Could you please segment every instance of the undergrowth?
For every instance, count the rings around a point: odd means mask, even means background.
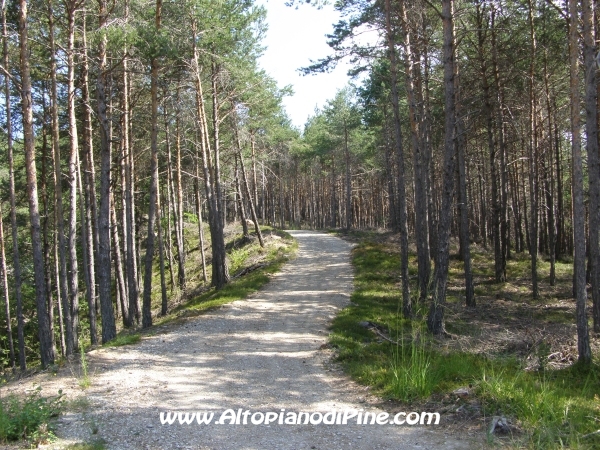
[[[48,421],[53,417],[57,416],[60,412],[62,408],[62,393],[60,390],[57,397],[42,397],[40,393],[41,387],[22,399],[11,395],[0,399],[0,443],[6,443],[23,439],[38,444],[46,443],[54,436]]]
[[[330,343],[337,351],[337,357],[349,374],[361,383],[372,386],[383,397],[410,404],[437,403],[440,408],[457,400],[451,393],[458,388],[468,386],[470,396],[467,401],[476,405],[481,416],[488,417],[498,415],[507,417],[514,426],[511,446],[540,449],[569,448],[600,448],[600,433],[594,433],[600,426],[600,368],[596,365],[585,368],[576,365],[558,370],[551,370],[542,366],[539,371],[526,371],[523,360],[511,355],[492,356],[444,348],[428,334],[424,322],[428,305],[417,305],[416,319],[410,321],[401,317],[399,310],[401,295],[399,288],[399,255],[384,243],[362,238],[352,255],[355,271],[355,287],[350,306],[342,311],[333,322]]]

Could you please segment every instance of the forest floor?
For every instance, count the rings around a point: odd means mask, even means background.
[[[373,392],[398,403],[443,412],[447,422],[456,430],[487,432],[486,443],[514,448],[599,448],[600,396],[600,336],[591,330],[591,295],[589,303],[590,335],[594,364],[587,368],[577,366],[577,338],[575,322],[575,304],[572,293],[572,261],[556,262],[556,284],[549,284],[550,263],[540,258],[538,269],[540,295],[538,299],[532,299],[529,256],[513,253],[507,264],[507,282],[495,283],[493,253],[477,245],[471,247],[477,307],[465,307],[463,262],[456,257],[457,247],[453,242],[445,314],[446,337],[432,339],[426,330],[425,320],[430,302],[417,302],[415,245],[411,248],[410,267],[414,313],[413,320],[404,320],[398,310],[401,299],[399,236],[395,233],[370,231],[340,234],[354,244],[355,288],[351,306],[338,315],[332,325],[331,347],[336,350],[337,360],[354,379],[373,388]],[[509,425],[492,433],[488,432],[495,417],[505,419]]]
[[[460,431],[460,437],[442,414],[442,424],[438,426],[357,425],[351,418],[346,425],[305,424],[283,425],[274,422],[268,425],[186,424],[161,425],[160,412],[215,412],[215,421],[228,409],[261,412],[289,413],[358,410],[374,413],[403,411],[371,394],[370,389],[351,381],[332,360],[333,353],[328,346],[328,324],[342,308],[348,305],[353,287],[353,272],[350,260],[351,244],[333,236],[309,231],[291,232],[300,244],[298,256],[284,266],[263,289],[246,299],[212,309],[199,316],[163,326],[160,333],[144,337],[135,345],[94,350],[86,355],[90,376],[89,387],[82,389],[80,367],[75,363],[56,372],[41,373],[8,386],[9,391],[22,392],[41,384],[44,395],[54,395],[61,388],[69,406],[56,422],[56,434],[59,439],[46,448],[113,449],[337,449],[346,448],[369,449],[455,449],[480,448],[483,444],[483,433]]]

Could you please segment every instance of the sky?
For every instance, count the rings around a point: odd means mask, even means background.
[[[293,97],[286,97],[283,102],[286,110],[294,126],[302,130],[309,115],[314,115],[315,107],[323,107],[328,100],[333,98],[337,90],[343,88],[349,80],[347,72],[350,67],[347,63],[341,63],[330,73],[303,76],[296,70],[331,54],[332,50],[327,44],[326,34],[333,32],[333,24],[338,22],[339,15],[330,4],[320,9],[302,3],[298,8],[285,6],[285,0],[259,0],[255,3],[266,6],[268,29],[263,45],[268,47],[259,61],[262,68],[277,81],[279,88],[289,85],[293,85],[294,93]]]

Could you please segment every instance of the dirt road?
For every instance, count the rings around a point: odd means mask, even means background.
[[[319,348],[327,341],[327,323],[349,302],[353,277],[349,256],[351,245],[337,237],[309,231],[293,231],[300,244],[298,257],[286,265],[264,289],[244,301],[238,301],[200,317],[166,334],[145,338],[138,345],[93,351],[89,357],[97,371],[92,377],[92,384],[86,391],[83,411],[64,415],[59,421],[58,434],[61,440],[51,447],[63,447],[70,442],[88,442],[102,438],[110,449],[405,449],[466,449],[470,444],[458,441],[439,428],[386,425],[359,425],[351,418],[346,425],[281,424],[251,425],[251,416],[246,415],[247,425],[214,424],[227,409],[277,413],[322,412],[352,410],[381,413],[369,405],[365,389],[353,383],[329,362],[331,354]],[[160,412],[212,412],[216,414],[211,425],[185,424],[161,425]],[[81,391],[73,377],[53,381],[52,388]]]

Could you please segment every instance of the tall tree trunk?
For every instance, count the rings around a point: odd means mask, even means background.
[[[399,5],[400,9],[402,38],[404,50],[405,79],[409,111],[409,119],[411,134],[411,141],[413,153],[414,177],[415,234],[416,238],[418,273],[419,299],[423,301],[427,298],[431,273],[431,264],[429,242],[429,219],[427,207],[427,179],[426,172],[428,168],[424,165],[426,158],[424,154],[423,141],[424,133],[422,119],[423,108],[418,105],[415,85],[416,73],[414,62],[417,56],[413,54],[409,30],[408,19],[405,2],[401,1]]]
[[[212,285],[219,289],[229,282],[230,277],[227,264],[223,231],[223,225],[219,208],[218,200],[215,196],[210,167],[210,142],[208,136],[208,129],[205,110],[198,58],[198,51],[196,47],[196,24],[193,24],[194,32],[193,48],[194,54],[193,65],[196,89],[196,101],[197,115],[199,123],[201,143],[200,149],[206,194],[209,212],[209,223],[211,234],[212,256]],[[216,166],[214,172],[218,172]]]
[[[442,0],[442,14],[444,43],[443,50],[445,101],[445,127],[443,175],[442,202],[438,230],[438,252],[436,259],[432,302],[427,322],[429,330],[435,335],[445,334],[444,319],[449,261],[449,244],[453,210],[452,206],[454,195],[454,183],[456,159],[455,144],[455,102],[454,69],[455,59],[454,44],[453,0]]]
[[[167,226],[166,235],[167,241],[166,250],[169,268],[171,292],[173,292],[175,284],[174,273],[173,268],[174,264],[173,255],[173,246],[172,239],[173,235],[171,213],[175,208],[173,174],[170,131],[169,122],[169,117],[165,100],[163,110],[164,108],[165,131],[166,163],[167,181],[166,179],[167,191],[164,197],[166,200],[166,205],[164,209],[166,212],[166,219]],[[165,88],[164,98],[167,98],[167,92]],[[174,220],[178,220],[176,216]]]
[[[152,280],[152,271],[154,251],[154,231],[156,219],[156,213],[158,194],[158,78],[159,64],[158,59],[155,55],[151,61],[151,160],[150,171],[151,180],[149,198],[148,228],[145,261],[143,303],[142,308],[142,326],[145,328],[152,326],[151,302]],[[162,0],[156,0],[155,27],[158,32],[161,27]]]
[[[82,215],[85,215],[85,231],[86,237],[83,244],[87,247],[83,257],[86,257],[87,275],[89,281],[86,294],[89,312],[90,330],[90,337],[92,345],[97,345],[98,341],[96,325],[96,305],[98,301],[96,287],[96,266],[98,246],[98,237],[96,224],[97,218],[95,187],[95,170],[93,158],[93,147],[92,114],[90,100],[88,68],[86,22],[84,13],[83,18],[81,52],[82,56],[81,69],[82,122],[82,135],[83,165],[86,177],[82,180],[80,172],[79,183],[83,182],[85,189],[84,195],[85,203],[82,209]]]
[[[469,201],[467,193],[465,150],[466,142],[465,135],[464,120],[461,109],[461,92],[460,88],[458,64],[454,64],[455,76],[454,81],[455,87],[456,103],[455,107],[456,117],[455,143],[458,162],[458,176],[457,180],[458,184],[460,219],[460,230],[461,256],[463,261],[465,277],[465,295],[466,305],[470,307],[475,307],[476,303],[474,293],[473,276],[471,264],[470,239],[468,211]]]
[[[100,39],[98,54],[99,64],[97,82],[97,105],[99,122],[101,163],[100,196],[100,205],[98,219],[98,234],[99,238],[98,257],[98,276],[99,292],[102,320],[102,340],[103,344],[116,337],[116,328],[111,297],[111,241],[110,232],[111,148],[109,136],[110,128],[107,112],[106,91],[108,73],[106,49],[107,45],[107,38],[104,34]],[[102,30],[106,27],[108,15],[106,0],[98,0],[99,10],[99,29]]]
[[[212,119],[213,147],[214,155],[213,176],[215,196],[221,222],[221,228],[225,226],[226,220],[226,213],[225,200],[222,192],[220,174],[220,115],[220,111],[218,95],[218,79],[220,72],[220,68],[213,58],[211,65],[212,72],[211,75],[211,93],[213,114]]]
[[[25,337],[24,332],[23,298],[22,297],[22,277],[20,259],[20,254],[18,246],[18,232],[16,212],[15,177],[13,148],[12,121],[12,117],[10,97],[10,80],[5,75],[4,80],[4,92],[5,114],[7,134],[7,156],[9,168],[9,186],[10,208],[11,228],[13,259],[13,276],[14,280],[17,321],[17,335],[19,355],[19,366],[22,371],[26,371]],[[6,20],[6,0],[2,0],[3,60],[4,69],[9,71],[8,38],[8,32]]]
[[[555,286],[556,276],[556,229],[554,199],[554,185],[552,157],[553,143],[552,111],[547,62],[547,51],[545,51],[544,60],[544,82],[546,94],[546,101],[548,128],[547,156],[548,164],[543,156],[541,160],[544,177],[544,186],[548,219],[548,250],[550,258],[550,286]]]
[[[27,21],[27,0],[19,0],[19,13],[18,20],[20,56],[21,90],[21,99],[26,176],[29,209],[32,251],[38,321],[38,335],[40,343],[40,356],[42,367],[46,367],[55,361],[55,350],[52,344],[46,298],[45,272],[40,229],[40,218],[38,197],[33,120],[32,91],[30,69]]]
[[[47,186],[47,181],[50,177],[48,175],[48,165],[53,166],[53,160],[48,155],[48,126],[48,109],[46,103],[46,83],[43,83],[42,108],[43,123],[41,131],[42,133],[42,152],[41,181],[40,185],[42,200],[42,223],[44,262],[46,269],[46,287],[50,327],[50,332],[52,336],[52,344],[55,348],[54,317],[54,301],[52,293],[52,270],[50,250],[50,225],[49,198]],[[61,355],[64,356],[64,347],[61,346]],[[58,303],[57,308],[60,312],[60,303]],[[65,343],[63,338],[61,344]],[[52,168],[49,169],[54,173]],[[60,325],[62,327],[62,321]]]
[[[184,289],[186,284],[185,267],[184,233],[183,202],[182,177],[182,165],[180,123],[180,114],[177,108],[176,115],[176,162],[175,179],[177,222],[176,231],[177,237],[176,241],[178,254],[178,280],[180,289]],[[179,104],[179,88],[177,94],[177,100]]]
[[[529,0],[530,51],[529,86],[529,139],[528,148],[529,170],[530,174],[529,179],[529,188],[531,212],[530,219],[530,246],[531,262],[532,294],[534,299],[539,298],[538,278],[537,271],[538,245],[538,211],[537,174],[537,148],[535,112],[535,93],[534,89],[535,77],[536,39],[533,17],[533,5],[532,0]]]
[[[69,224],[68,247],[70,266],[69,277],[70,311],[72,323],[73,341],[74,350],[80,346],[78,337],[79,331],[79,274],[77,254],[77,225],[78,159],[79,144],[78,139],[76,111],[75,70],[74,54],[75,50],[75,12],[80,2],[76,0],[71,0],[66,4],[68,28],[67,62],[68,82],[67,86],[68,100],[69,140],[70,148],[69,161],[70,205]]]
[[[124,142],[123,147],[126,152],[124,156],[126,185],[125,196],[125,225],[127,229],[126,238],[126,265],[129,301],[129,310],[132,322],[139,324],[141,315],[138,270],[138,255],[136,246],[137,236],[135,222],[134,170],[134,161],[133,148],[130,139],[130,123],[129,79],[127,67],[127,57],[123,62],[124,66],[123,95],[124,104],[123,109],[123,120],[124,124],[123,137]]]
[[[598,152],[598,118],[597,95],[596,58],[596,46],[594,32],[594,15],[592,7],[592,0],[582,0],[585,73],[586,130],[586,137],[588,161],[589,187],[589,224],[588,228],[589,234],[591,274],[590,278],[593,303],[593,328],[595,332],[600,332],[600,242],[599,238],[600,228],[600,158]]]
[[[94,289],[92,296],[96,313],[98,310],[98,304],[99,300],[96,288],[97,281],[96,276],[97,271],[99,245],[98,224],[98,211],[96,193],[96,186],[95,167],[93,147],[93,139],[92,110],[89,83],[89,67],[87,49],[86,17],[84,13],[83,17],[82,36],[82,48],[81,79],[82,77],[81,89],[83,112],[82,128],[83,134],[83,147],[86,187],[86,193],[88,201],[88,228],[90,235],[89,244],[90,276]]]
[[[578,361],[585,364],[591,363],[592,357],[589,338],[586,309],[587,297],[585,273],[585,211],[583,189],[583,173],[581,149],[580,120],[579,69],[578,65],[579,53],[579,39],[578,27],[579,17],[577,0],[569,0],[568,4],[570,24],[569,29],[570,90],[571,110],[571,124],[573,171],[572,183],[573,201],[573,230],[574,252],[574,276],[576,299],[576,318],[578,341]]]
[[[402,306],[404,316],[409,318],[412,314],[412,303],[410,295],[408,267],[408,239],[406,198],[405,185],[404,152],[403,147],[399,106],[399,97],[397,85],[397,81],[398,75],[396,50],[394,44],[394,34],[392,30],[391,19],[391,9],[390,0],[385,0],[386,32],[387,48],[390,61],[391,95],[394,119],[395,142],[398,168],[398,199],[399,215],[398,213],[401,245],[401,267],[402,289],[402,297],[403,301]]]
[[[59,285],[62,303],[62,310],[65,330],[66,352],[67,357],[73,354],[74,350],[74,344],[73,323],[70,310],[70,304],[68,288],[68,281],[67,258],[65,252],[66,248],[62,188],[62,178],[59,127],[57,81],[56,51],[54,37],[54,16],[52,0],[48,1],[48,23],[49,43],[51,55],[50,77],[51,81],[51,106],[52,128],[52,145],[54,158],[55,176],[55,201],[56,217],[57,221],[56,225],[58,237],[59,273]]]
[[[499,146],[500,158],[500,191],[501,211],[500,234],[502,245],[502,279],[506,281],[506,261],[510,255],[510,247],[509,242],[510,236],[508,214],[508,170],[506,160],[507,151],[506,150],[504,115],[504,99],[503,90],[500,78],[500,73],[498,65],[495,18],[495,5],[491,6],[491,28],[492,60],[495,86],[497,98],[496,105],[497,141]]]
[[[494,246],[494,258],[495,278],[496,284],[505,281],[504,276],[504,255],[502,251],[501,226],[501,200],[499,196],[498,182],[497,148],[493,132],[493,111],[491,101],[490,88],[487,76],[487,66],[485,42],[488,22],[484,23],[484,10],[482,10],[480,4],[477,4],[478,49],[478,54],[479,58],[484,110],[488,147],[490,156],[492,215]]]

